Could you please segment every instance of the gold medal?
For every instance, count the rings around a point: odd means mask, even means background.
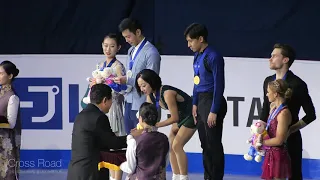
[[[200,79],[199,76],[195,76],[194,79],[194,84],[198,85],[200,83]]]

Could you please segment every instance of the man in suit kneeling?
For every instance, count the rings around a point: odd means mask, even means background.
[[[108,117],[104,114],[108,113],[112,103],[112,91],[110,87],[104,84],[97,84],[93,86],[92,85],[90,97],[91,103],[77,115],[73,126],[71,150],[71,160],[68,169],[68,180],[98,180],[99,178],[98,164],[100,160],[100,151],[108,151],[111,149],[119,149],[127,147],[126,140],[126,136],[119,137],[114,134],[111,129]],[[140,135],[142,131],[132,131],[130,135],[136,136]],[[104,171],[104,177],[109,178],[108,171]]]

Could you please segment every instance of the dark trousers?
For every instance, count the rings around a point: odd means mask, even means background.
[[[109,174],[109,169],[105,168],[101,168],[99,171],[99,176],[98,180],[109,180],[110,179]]]
[[[291,170],[292,174],[290,179],[288,180],[303,180],[302,171],[302,139],[300,131],[290,135],[287,141],[287,145],[288,151],[291,161]]]
[[[132,108],[132,104],[130,103],[125,102],[125,108],[124,117],[124,121],[125,129],[127,134],[130,134],[130,131],[135,128],[138,123],[139,122],[137,116],[136,118],[136,113],[139,111],[135,110],[131,110]]]
[[[227,110],[227,103],[224,97],[221,102],[220,110],[217,115],[216,126],[209,128],[207,122],[213,100],[213,93],[199,93],[199,99],[197,109],[198,110],[197,114],[197,127],[199,135],[199,138],[201,142],[201,146],[203,150],[202,154],[203,156],[203,164],[205,173],[205,180],[223,180],[224,174],[225,159],[224,158],[224,151],[222,142],[223,120],[225,117]]]

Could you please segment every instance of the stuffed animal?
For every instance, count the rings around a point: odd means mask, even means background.
[[[116,77],[113,74],[112,68],[108,67],[107,67],[106,68],[105,67],[101,73],[101,74],[106,80],[106,84],[110,87],[115,91],[121,94],[125,94],[131,91],[132,90],[132,86],[128,85],[122,84],[121,85],[114,82],[113,79]]]
[[[112,80],[116,77],[113,75],[113,71],[112,68],[108,67],[107,67],[102,70],[98,69],[97,69],[92,72],[92,77],[94,78],[87,78],[87,81],[91,82],[94,79],[97,85],[102,83],[107,84],[110,88],[111,86],[112,90],[117,92],[121,94],[124,94],[129,92],[132,90],[132,86],[129,85],[117,84]],[[87,97],[83,98],[83,102],[86,104],[89,104],[90,102],[90,91],[92,90],[89,90]]]
[[[101,71],[98,69],[97,69],[93,71],[92,74],[92,78],[89,78],[88,76],[87,81],[90,82],[91,82],[93,78],[97,84],[105,83],[104,77],[101,75]],[[90,102],[90,91],[91,91],[90,89],[87,96],[83,98],[83,102],[86,104],[89,104]]]
[[[248,144],[252,143],[247,154],[244,155],[244,159],[248,161],[251,161],[255,155],[255,158],[254,158],[256,162],[261,162],[262,158],[265,154],[265,152],[268,147],[262,146],[262,141],[268,139],[269,139],[268,132],[267,134],[266,127],[266,123],[260,120],[258,120],[258,121],[252,124],[250,128],[250,129],[252,136],[247,141]],[[259,150],[258,150],[254,147],[260,147]]]

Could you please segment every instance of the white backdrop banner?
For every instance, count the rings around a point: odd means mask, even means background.
[[[95,69],[97,63],[103,60],[105,56],[99,55],[0,55],[0,61],[9,60],[15,63],[20,70],[20,74],[16,82],[16,88],[21,90],[19,94],[21,101],[23,127],[22,144],[22,149],[38,149],[69,150],[71,143],[71,136],[74,117],[81,109],[80,102],[84,94],[88,84],[86,78],[91,76],[91,72]],[[254,121],[258,119],[258,110],[263,102],[263,82],[265,77],[275,73],[269,69],[268,59],[241,58],[233,58],[225,57],[225,73],[226,85],[224,94],[228,101],[228,111],[225,119],[223,137],[224,150],[226,154],[233,154],[240,155],[246,153],[249,147],[245,142],[250,135],[248,126]],[[160,75],[164,84],[171,85],[181,89],[191,95],[193,86],[193,71],[192,67],[193,57],[189,56],[162,56],[161,69]],[[293,72],[303,79],[307,84],[316,109],[320,107],[320,87],[319,80],[313,75],[320,70],[320,62],[312,61],[296,61],[291,68]],[[320,159],[320,146],[318,140],[314,136],[317,132],[320,122],[317,120],[302,130],[303,140],[304,158],[313,159]],[[201,153],[200,141],[196,132],[194,136],[188,143],[184,149],[188,152]],[[126,64],[126,56],[119,54],[118,59]],[[170,127],[160,129],[168,135]],[[163,111],[163,120],[166,116],[168,111]],[[300,117],[303,117],[304,113],[301,108]]]

